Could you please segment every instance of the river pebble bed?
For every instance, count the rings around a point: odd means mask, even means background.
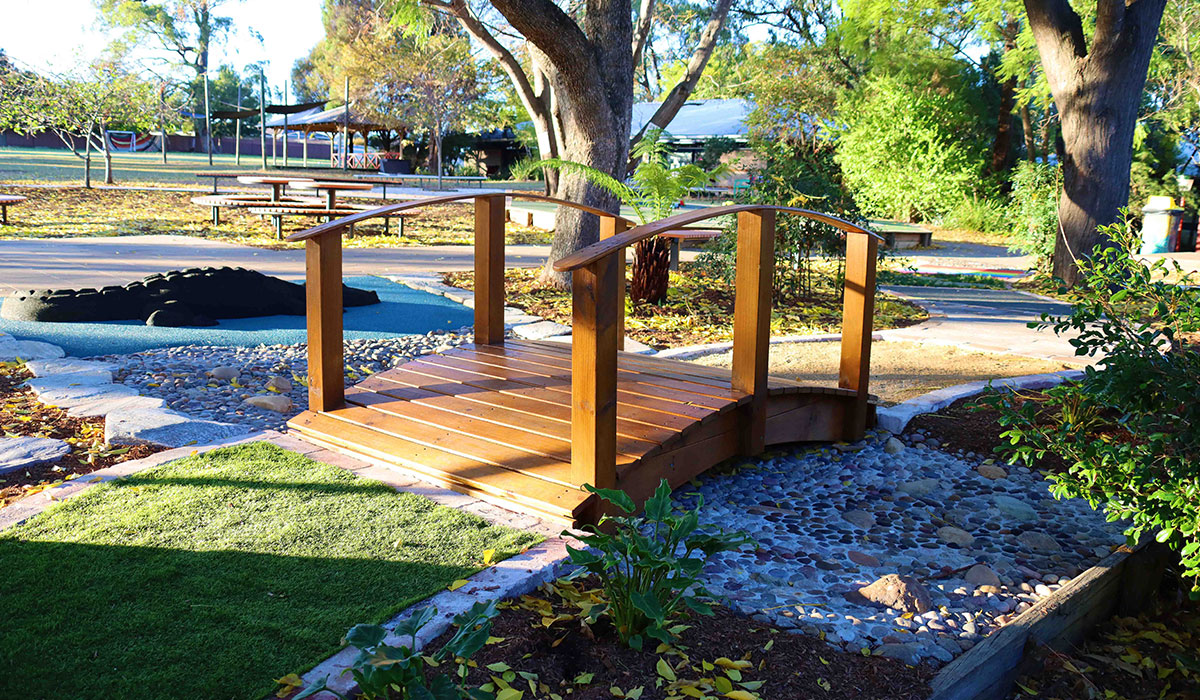
[[[163,398],[169,407],[197,418],[245,425],[257,430],[282,429],[287,419],[307,406],[307,344],[246,347],[186,346],[155,349],[127,355],[113,355],[89,358],[115,364],[114,380],[134,388],[142,395]],[[425,335],[345,341],[346,386],[356,384],[369,375],[404,363],[420,355],[444,351],[471,339],[470,328],[454,332],[431,332]]]
[[[812,634],[855,654],[865,649],[913,664],[944,665],[1125,542],[1122,523],[1111,523],[1081,500],[1054,500],[1043,475],[1023,467],[1001,466],[975,453],[951,453],[937,448],[937,439],[918,433],[897,438],[877,433],[858,443],[770,453],[721,472],[710,472],[675,493],[677,506],[692,509],[703,496],[702,525],[748,532],[760,546],[716,555],[705,564],[706,586],[739,612],[802,633]],[[878,581],[872,591],[900,588],[895,600],[862,589]]]

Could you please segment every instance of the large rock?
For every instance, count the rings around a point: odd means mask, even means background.
[[[861,510],[851,510],[842,514],[842,518],[848,522],[864,530],[868,530],[876,524],[876,518],[872,513]]]
[[[53,390],[110,385],[112,384],[112,374],[107,370],[84,370],[66,374],[52,375],[28,380],[26,384],[39,398],[45,393]]]
[[[935,478],[927,478],[903,483],[898,486],[896,490],[914,497],[918,498],[930,495],[941,487],[941,483]]]
[[[1044,553],[1056,553],[1061,551],[1061,547],[1057,541],[1052,537],[1044,533],[1035,531],[1029,531],[1018,535],[1017,540],[1020,544],[1035,552]]]
[[[917,645],[910,643],[894,643],[880,645],[875,651],[877,655],[895,659],[909,666],[916,666],[919,662],[920,658]]]
[[[896,455],[902,453],[906,448],[903,442],[895,437],[889,437],[884,446],[884,452],[890,455]]]
[[[70,452],[70,446],[64,441],[55,439],[31,437],[0,437],[0,475],[45,463],[55,461]]]
[[[1000,494],[993,497],[993,502],[997,510],[1007,517],[1020,522],[1033,522],[1038,519],[1038,515],[1035,509],[1027,503],[1014,497]]]
[[[550,321],[539,321],[539,322],[515,326],[512,329],[512,333],[516,336],[520,338],[532,340],[539,340],[551,337],[558,336],[567,335],[571,333],[571,328],[567,326]]]
[[[937,530],[938,537],[945,542],[963,547],[969,547],[974,543],[975,537],[968,532],[959,528],[951,526],[943,526]]]
[[[181,413],[161,408],[119,410],[106,415],[105,428],[105,440],[108,445],[135,445],[144,444],[159,445],[170,448],[209,443],[249,432],[248,428],[238,425],[193,419]]]
[[[66,386],[46,388],[35,392],[39,400],[48,405],[69,409],[73,407],[101,400],[111,400],[117,398],[137,396],[137,392],[131,387],[121,384],[91,384],[87,385]]]
[[[964,575],[964,580],[976,586],[993,586],[998,587],[1002,584],[999,576],[988,566],[981,564],[976,564],[966,571]]]
[[[894,574],[888,574],[867,586],[861,588],[857,591],[866,599],[893,609],[919,614],[932,610],[932,601],[926,589],[915,579]]]
[[[280,413],[285,413],[291,410],[293,406],[293,402],[289,397],[280,395],[256,395],[246,399],[244,403],[260,408]]]
[[[293,386],[292,382],[288,379],[280,376],[271,376],[265,384],[266,389],[277,392],[286,394],[292,390]]]
[[[227,381],[237,378],[240,374],[240,370],[234,367],[228,366],[218,366],[207,372],[207,375],[214,379]]]
[[[71,358],[33,360],[26,362],[26,368],[37,377],[43,377],[91,371],[100,372],[106,371],[110,372],[117,368],[114,364],[95,361],[83,360]]]
[[[65,357],[65,353],[61,347],[56,345],[39,341],[22,340],[16,340],[12,342],[7,342],[0,346],[0,361],[4,361],[54,359]]]
[[[86,401],[71,402],[71,406],[67,408],[68,415],[76,417],[101,417],[118,410],[146,409],[155,409],[165,407],[165,402],[162,398],[136,395],[126,395],[122,393],[105,395]]]
[[[1008,475],[1006,470],[999,466],[992,464],[981,464],[976,471],[982,476],[988,479],[996,480],[1001,479],[1005,479]]]

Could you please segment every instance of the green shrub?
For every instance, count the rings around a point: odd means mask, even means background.
[[[806,148],[784,141],[756,140],[753,144],[756,158],[761,164],[749,189],[740,193],[738,199],[741,203],[778,205],[814,209],[858,223],[864,222],[853,199],[842,186],[840,170],[829,147]],[[780,214],[776,221],[773,291],[775,302],[786,303],[812,298],[814,287],[815,263],[819,257],[840,257],[844,255],[843,234],[833,227],[802,217]],[[736,271],[736,235],[731,222],[729,230],[708,244],[697,260],[697,269],[732,285]]]
[[[670,497],[671,489],[664,478],[651,498],[646,501],[643,516],[633,516],[636,506],[624,491],[584,487],[627,514],[622,516],[603,516],[598,527],[587,526],[588,534],[577,538],[591,549],[583,550],[568,547],[570,561],[599,578],[607,603],[589,607],[589,618],[594,622],[602,613],[610,618],[621,640],[632,648],[641,650],[647,637],[662,643],[671,643],[677,631],[674,624],[686,608],[701,615],[712,615],[712,610],[704,600],[709,594],[700,581],[705,559],[719,552],[734,550],[752,541],[742,533],[699,533],[698,511],[703,505],[702,498],[696,509],[679,515],[673,514]]]
[[[1062,185],[1060,168],[1056,165],[1023,161],[1014,169],[1011,179],[1011,250],[1036,257],[1038,271],[1048,272],[1052,260],[1058,229],[1058,203]]]
[[[942,222],[947,228],[965,230],[993,234],[1007,234],[1011,229],[1008,203],[991,198],[972,196],[963,199],[947,213]]]
[[[466,687],[467,661],[487,643],[497,609],[494,601],[488,603],[476,603],[467,611],[454,616],[453,623],[458,629],[452,638],[433,654],[424,654],[417,649],[416,637],[420,630],[436,616],[438,610],[431,606],[419,610],[396,626],[394,634],[411,639],[408,645],[392,646],[384,643],[388,633],[383,626],[362,624],[352,627],[343,641],[358,649],[359,653],[348,670],[358,685],[361,695],[356,696],[367,700],[396,698],[400,700],[495,700],[492,692]],[[346,696],[329,688],[327,675],[293,698],[299,700],[325,691],[347,700]],[[453,676],[440,672],[427,678],[426,666],[439,667],[444,663],[453,663],[455,671]]]
[[[972,97],[977,91],[965,77],[934,85],[893,75],[873,75],[839,104],[842,123],[836,142],[837,160],[857,203],[868,215],[906,220],[930,220],[946,214],[977,188],[985,162],[986,141],[979,132],[979,106]]]
[[[1115,243],[1113,248],[1098,247],[1090,258],[1079,261],[1083,284],[1075,288],[1080,298],[1069,317],[1045,318],[1034,327],[1052,327],[1056,333],[1078,333],[1070,340],[1078,355],[1101,357],[1096,367],[1088,367],[1080,380],[1047,390],[1044,401],[1026,401],[1017,407],[1009,394],[996,394],[988,400],[999,409],[1009,445],[999,448],[1013,461],[1033,462],[1048,453],[1059,455],[1068,466],[1065,471],[1048,474],[1056,498],[1085,498],[1094,509],[1103,507],[1109,520],[1128,519],[1127,537],[1134,544],[1147,532],[1181,552],[1185,577],[1192,579],[1191,597],[1200,599],[1200,403],[1195,396],[1200,382],[1200,348],[1187,338],[1200,330],[1200,290],[1160,280],[1168,268],[1162,260],[1148,268],[1135,257],[1140,241],[1127,220],[1101,229]]]

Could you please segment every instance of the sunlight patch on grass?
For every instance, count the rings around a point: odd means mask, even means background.
[[[356,622],[377,622],[481,569],[485,550],[494,549],[501,559],[537,543],[537,535],[489,525],[486,521],[264,443],[251,443],[194,456],[90,489],[82,495],[0,535],[0,587],[5,605],[0,630],[0,684],[17,683],[22,697],[89,698],[154,697],[263,697],[276,686],[271,679],[307,669],[338,648],[341,636]]]

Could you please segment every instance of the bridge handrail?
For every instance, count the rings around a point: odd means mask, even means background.
[[[756,204],[741,204],[704,208],[682,212],[666,218],[634,227],[624,232],[581,249],[555,262],[554,269],[561,272],[571,271],[589,264],[620,249],[657,235],[710,219],[745,212],[775,211],[797,215],[827,224],[847,233],[870,235],[880,240],[884,239],[870,230],[834,216],[802,208]]]
[[[289,241],[304,241],[335,231],[340,231],[363,221],[410,209],[460,201],[502,197],[506,198],[548,202],[577,209],[602,217],[614,218],[629,225],[635,224],[631,220],[591,206],[535,193],[515,192],[487,192],[447,195],[406,201],[387,205],[330,221],[308,229],[291,234],[285,239]]]

